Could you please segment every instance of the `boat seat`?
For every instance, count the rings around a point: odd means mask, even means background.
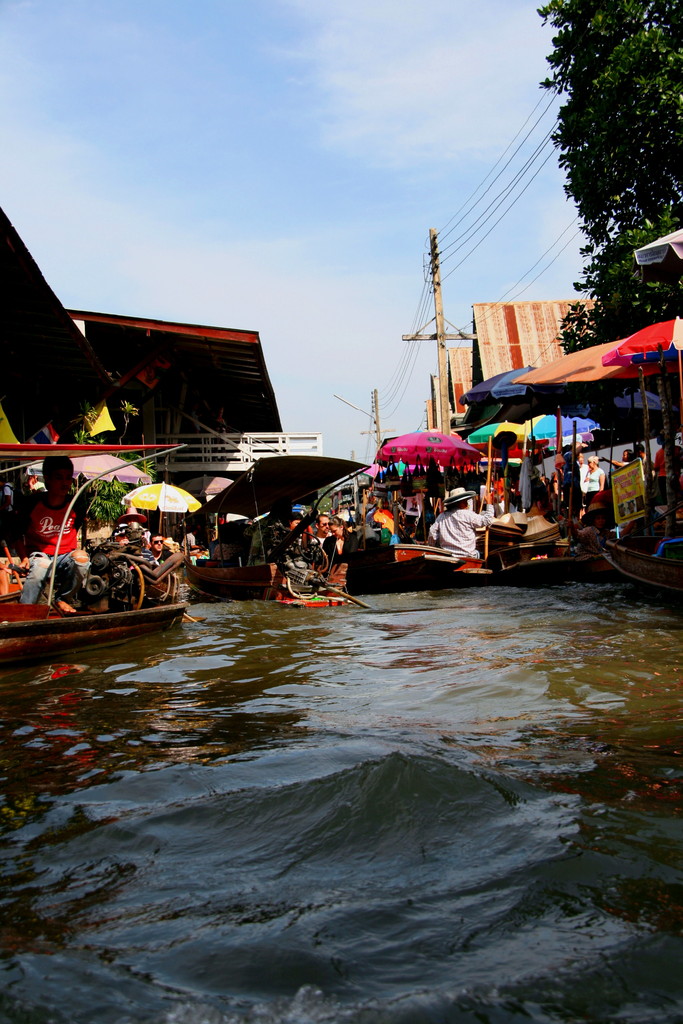
[[[676,538],[666,538],[660,542],[655,551],[655,556],[673,560],[683,560],[683,536]]]

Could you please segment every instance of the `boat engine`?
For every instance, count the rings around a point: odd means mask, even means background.
[[[116,540],[108,540],[102,543],[91,552],[89,574],[79,596],[82,603],[92,606],[98,605],[97,610],[121,610],[140,606],[144,588],[141,572],[136,562],[140,557],[142,533],[136,523],[127,528],[126,544],[123,544]]]

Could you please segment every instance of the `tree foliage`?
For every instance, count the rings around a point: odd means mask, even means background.
[[[582,279],[574,287],[596,300],[592,311],[575,306],[564,323],[563,341],[567,350],[623,337],[653,321],[671,318],[680,312],[681,286],[661,284],[643,285],[632,275],[633,249],[683,225],[683,6],[677,0],[551,0],[538,13],[555,28],[554,49],[548,60],[552,74],[542,85],[564,97],[554,138],[567,179],[566,191],[576,204],[587,243],[582,252],[585,262]]]

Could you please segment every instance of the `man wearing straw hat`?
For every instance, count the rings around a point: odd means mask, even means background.
[[[476,531],[489,525],[495,519],[491,493],[484,494],[486,509],[480,515],[469,509],[469,501],[477,496],[476,492],[459,487],[449,492],[444,502],[444,510],[436,519],[429,532],[429,542],[462,558],[479,558],[476,546]]]

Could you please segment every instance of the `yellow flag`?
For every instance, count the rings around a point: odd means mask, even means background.
[[[93,436],[106,431],[112,431],[116,429],[111,418],[105,401],[103,400],[85,415],[84,420],[85,426],[90,436]]]
[[[0,402],[0,443],[5,444],[18,444],[19,442],[14,434],[5,414]]]

